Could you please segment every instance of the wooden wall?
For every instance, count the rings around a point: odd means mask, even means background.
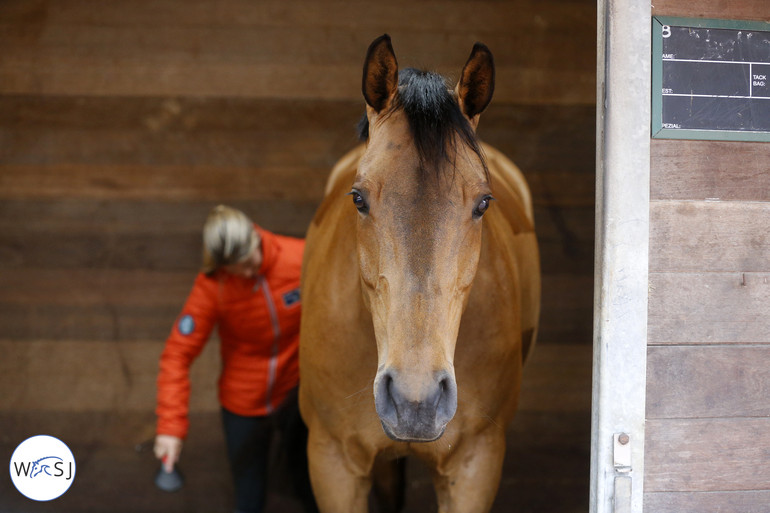
[[[476,40],[484,41],[493,50],[498,68],[495,99],[480,123],[480,136],[513,158],[529,178],[534,196],[544,272],[542,336],[527,373],[522,410],[511,433],[506,470],[495,511],[585,511],[588,499],[594,186],[595,6],[592,0],[431,1],[396,0],[386,3],[346,1],[152,0],[6,0],[0,3],[0,355],[0,457],[5,459],[22,439],[41,432],[59,436],[72,447],[78,461],[78,483],[56,504],[67,511],[98,511],[108,500],[115,511],[209,510],[230,500],[214,389],[219,362],[213,342],[193,368],[193,429],[182,457],[189,483],[181,495],[167,496],[153,490],[149,480],[156,466],[150,452],[158,355],[200,263],[200,229],[208,209],[220,202],[241,208],[270,230],[302,237],[320,199],[328,170],[356,141],[353,127],[364,110],[359,86],[363,57],[370,40],[390,32],[401,66],[429,67],[456,77]],[[0,479],[0,505],[38,511]],[[415,474],[413,511],[431,496],[428,477]]]
[[[650,272],[644,510],[651,513],[766,512],[770,497],[770,324],[768,309],[770,298],[770,179],[766,170],[770,159],[770,143],[653,140],[651,149]],[[766,1],[755,0],[735,2],[656,0],[653,15],[769,20]]]

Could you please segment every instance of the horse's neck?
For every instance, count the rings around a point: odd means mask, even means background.
[[[503,154],[491,146],[482,143],[491,177],[492,194],[498,200],[494,210],[500,211],[509,224],[514,233],[534,232],[534,218],[531,194],[525,178],[516,165]]]
[[[533,210],[531,194],[525,178],[523,174],[515,164],[502,153],[495,148],[482,142],[482,146],[492,177],[492,183],[493,187],[505,187],[515,196],[517,203],[523,210],[531,223],[533,220]]]
[[[357,169],[359,160],[360,160],[366,148],[366,144],[360,144],[345,155],[338,161],[330,173],[326,185],[324,193],[326,197],[330,192],[336,188],[339,181],[344,180],[348,181],[352,185],[354,175]],[[347,175],[353,175],[349,179]]]

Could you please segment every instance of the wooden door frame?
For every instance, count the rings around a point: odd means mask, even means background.
[[[597,0],[597,164],[593,376],[590,511],[594,513],[626,512],[641,513],[643,494],[645,401],[646,377],[648,274],[651,84],[651,8],[648,0]],[[629,438],[619,437],[627,443],[618,447],[618,438],[622,433]]]

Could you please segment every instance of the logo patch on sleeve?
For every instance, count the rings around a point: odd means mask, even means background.
[[[188,314],[182,317],[178,322],[178,327],[177,325],[178,330],[181,334],[186,336],[192,334],[195,328],[195,323],[193,317]]]
[[[289,307],[296,304],[300,302],[300,289],[298,288],[283,294],[282,299],[283,297],[283,302],[286,307]]]

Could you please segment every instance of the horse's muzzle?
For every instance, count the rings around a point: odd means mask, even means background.
[[[448,423],[453,417],[457,408],[457,388],[454,376],[445,370],[438,371],[421,386],[415,386],[410,379],[404,379],[403,372],[391,368],[382,370],[375,380],[375,406],[385,432],[392,440],[407,442],[431,442],[441,437]]]

